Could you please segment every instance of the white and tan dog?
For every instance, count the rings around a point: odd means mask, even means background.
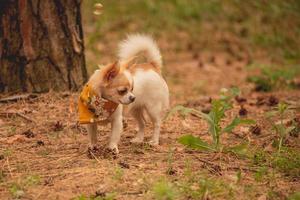
[[[144,117],[146,113],[151,120],[154,127],[152,139],[148,142],[152,145],[158,145],[161,125],[161,119],[164,112],[168,107],[169,103],[169,92],[168,87],[161,74],[162,61],[160,52],[156,44],[151,37],[143,35],[138,34],[131,35],[119,45],[119,61],[105,66],[94,72],[81,94],[79,101],[79,121],[87,125],[90,141],[90,145],[92,148],[96,145],[97,139],[97,124],[110,121],[112,128],[110,139],[108,147],[118,153],[118,144],[123,126],[122,121],[123,105],[125,105],[125,113],[130,113],[136,120],[138,124],[138,133],[132,142],[139,143],[144,141],[145,118]],[[144,57],[147,61],[140,63],[136,61]]]

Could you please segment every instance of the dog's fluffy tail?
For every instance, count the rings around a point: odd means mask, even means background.
[[[149,36],[141,34],[133,34],[135,35],[130,35],[123,41],[119,44],[119,50],[118,54],[120,61],[124,61],[129,59],[140,54],[144,54],[148,62],[151,62],[156,66],[160,68],[162,65],[162,60],[161,56],[160,51],[155,41]]]

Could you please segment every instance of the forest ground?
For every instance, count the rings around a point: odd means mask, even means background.
[[[300,123],[299,108],[300,104],[299,53],[295,47],[299,42],[296,38],[300,32],[290,29],[283,30],[273,38],[273,23],[281,23],[276,17],[291,17],[290,24],[299,24],[299,20],[293,18],[296,14],[289,10],[288,15],[280,1],[275,3],[280,9],[261,4],[255,16],[240,20],[239,14],[253,11],[257,5],[246,3],[236,12],[235,5],[221,4],[217,2],[194,4],[195,9],[203,9],[201,16],[197,16],[192,8],[184,10],[184,5],[178,5],[180,12],[169,1],[165,1],[158,10],[150,3],[136,3],[142,1],[129,1],[128,7],[122,7],[124,3],[109,6],[108,1],[103,1],[104,13],[97,17],[86,12],[92,12],[91,3],[86,3],[84,8],[86,55],[88,69],[90,73],[96,68],[96,64],[114,61],[117,44],[129,32],[150,32],[158,41],[164,60],[163,74],[170,88],[170,108],[179,105],[205,112],[210,112],[212,99],[218,99],[222,88],[238,87],[242,93],[236,98],[232,99],[232,109],[228,110],[221,124],[222,128],[236,116],[256,120],[254,125],[239,125],[230,133],[223,133],[220,141],[224,148],[246,143],[243,148],[231,152],[223,150],[212,152],[187,148],[177,141],[182,136],[190,134],[208,142],[213,143],[206,121],[192,114],[183,116],[176,112],[163,122],[161,134],[161,144],[157,147],[152,147],[146,144],[138,145],[129,143],[136,133],[136,123],[129,116],[119,146],[120,154],[116,155],[101,150],[93,155],[87,153],[88,138],[85,128],[76,123],[78,93],[67,92],[40,94],[14,102],[0,103],[0,195],[1,199],[155,199],[298,199],[300,190],[300,142],[299,137]],[[161,27],[157,27],[157,18],[144,22],[139,19],[141,6],[144,12],[162,13],[159,9],[166,8],[173,14],[171,19],[159,15]],[[104,149],[107,144],[110,126],[99,127],[98,145]],[[286,131],[282,149],[278,152],[279,133],[273,128],[282,122]],[[115,13],[132,13],[123,19],[109,18]],[[288,106],[281,120],[278,110],[279,104]],[[146,141],[151,136],[152,128],[148,122],[146,132]],[[279,16],[265,14],[266,9],[275,9]],[[190,21],[186,23],[176,22],[183,17]],[[1,94],[2,99],[12,94]],[[174,20],[177,24],[166,26]],[[271,117],[266,116],[271,112],[276,114]],[[254,24],[265,28],[253,28]],[[296,127],[292,132],[290,126]],[[168,29],[162,30],[165,25]]]

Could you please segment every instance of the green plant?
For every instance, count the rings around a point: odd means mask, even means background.
[[[242,175],[241,170],[238,170],[236,174],[236,183],[239,184],[240,183],[242,179]]]
[[[168,153],[167,162],[168,167],[166,173],[170,175],[171,175],[175,172],[173,168],[174,156],[174,150],[173,150],[170,148]]]
[[[13,151],[10,149],[5,149],[2,153],[4,157],[8,157],[12,155]]]
[[[268,172],[266,167],[260,167],[257,171],[256,173],[255,171],[254,177],[256,181],[260,182],[264,179],[263,178],[267,173]]]
[[[77,197],[73,198],[73,200],[86,200],[90,199],[86,197],[86,196],[82,194]]]
[[[215,199],[219,196],[222,196],[223,199],[225,199],[224,195],[228,198],[225,198],[227,199],[233,196],[233,188],[231,185],[227,184],[221,180],[210,177],[206,177],[208,175],[197,172],[196,173],[192,171],[191,172],[178,182],[178,187],[180,191],[181,196],[186,197],[183,199]]]
[[[13,183],[9,189],[10,192],[13,197],[14,198],[18,198],[16,199],[20,198],[25,194],[22,188],[19,184],[15,183]]]
[[[28,187],[40,184],[40,176],[38,175],[29,175],[25,177],[22,177],[17,183],[13,183],[9,188],[9,190],[11,194],[14,198],[21,198],[25,193],[25,191]]]
[[[273,90],[276,89],[287,87],[294,87],[294,84],[292,80],[298,75],[300,71],[299,71],[298,67],[294,66],[277,68],[263,65],[260,65],[253,68],[259,68],[261,72],[257,75],[255,75],[247,77],[247,80],[255,84],[255,89],[258,91],[268,92]]]
[[[8,130],[7,133],[8,131],[8,136],[11,136],[15,134],[17,129],[17,127],[15,126],[11,126],[11,128],[10,126]]]
[[[155,199],[160,200],[171,200],[176,199],[176,198],[178,195],[176,190],[173,184],[164,179],[162,179],[154,184],[152,190],[153,194],[155,198]]]
[[[265,175],[265,170],[268,170],[269,168],[270,167],[288,176],[296,177],[300,177],[300,154],[299,150],[291,148],[285,147],[283,146],[280,153],[276,152],[272,153],[268,153],[262,150],[258,150],[254,152],[252,159],[253,165],[259,166],[258,170],[255,174],[255,179],[258,181],[262,180],[261,177]]]
[[[271,163],[272,167],[285,174],[286,175],[294,177],[300,177],[300,154],[299,150],[297,150],[290,148],[283,147],[280,154],[276,153],[272,156],[270,163]]]
[[[296,192],[288,196],[290,197],[286,198],[289,200],[299,200],[300,198],[300,192],[298,192],[300,191]]]
[[[113,179],[117,180],[121,180],[124,174],[124,171],[121,167],[117,166],[116,166],[113,173]]]
[[[254,120],[247,119],[243,119],[236,117],[226,126],[222,129],[221,122],[225,117],[225,112],[232,108],[232,104],[231,101],[233,97],[237,96],[240,92],[238,88],[232,88],[229,90],[225,89],[221,91],[220,98],[212,101],[212,106],[211,111],[207,114],[197,110],[179,105],[170,110],[170,112],[166,116],[165,120],[171,115],[177,112],[182,116],[187,116],[188,114],[192,114],[198,117],[202,118],[208,123],[209,127],[209,132],[213,140],[213,144],[209,144],[199,138],[195,137],[191,135],[186,135],[179,138],[179,142],[191,148],[203,150],[216,151],[220,151],[220,136],[224,133],[230,133],[237,126],[241,124],[253,124]],[[239,148],[232,148],[232,150],[241,150],[244,145]]]
[[[24,185],[27,187],[28,186],[38,185],[41,181],[40,180],[40,176],[38,175],[30,175],[26,177],[24,181]]]
[[[252,159],[254,165],[263,166],[264,166],[267,161],[268,157],[265,151],[261,150],[258,150],[254,152]]]
[[[289,108],[288,108],[287,104],[281,102],[278,105],[275,109],[275,111],[272,111],[267,113],[267,117],[269,120],[273,128],[279,137],[278,148],[278,152],[280,152],[283,144],[283,142],[287,134],[297,127],[295,127],[293,124],[288,126],[285,124],[284,123],[284,118]],[[279,123],[274,122],[274,119],[271,119],[275,116],[279,115]]]

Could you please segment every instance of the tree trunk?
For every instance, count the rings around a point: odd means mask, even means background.
[[[85,66],[83,35],[81,24],[80,0],[2,0],[0,7],[0,92],[18,92],[22,91],[35,92],[45,92],[51,89],[58,91],[71,90],[76,90],[87,81],[87,72]]]

